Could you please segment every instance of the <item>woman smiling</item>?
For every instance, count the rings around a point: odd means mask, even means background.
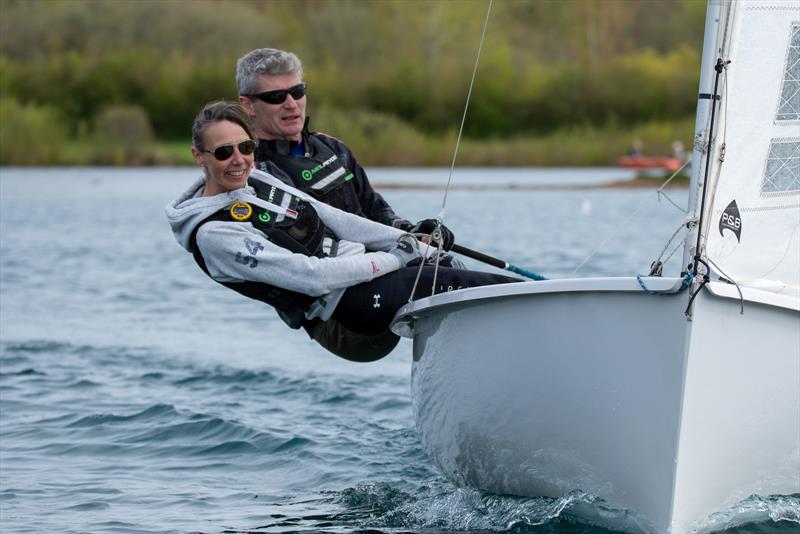
[[[237,113],[237,108],[221,104],[206,107],[194,123],[192,131],[192,153],[197,163],[205,170],[206,184],[203,196],[213,196],[228,191],[245,187],[250,171],[253,166],[253,154],[257,145],[247,115]]]

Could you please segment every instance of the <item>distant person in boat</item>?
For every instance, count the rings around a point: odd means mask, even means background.
[[[432,233],[437,221],[426,219],[415,224],[397,215],[381,195],[374,191],[365,172],[347,146],[341,141],[331,136],[309,130],[306,109],[308,100],[301,62],[295,54],[271,48],[259,48],[251,51],[237,61],[236,79],[240,103],[252,118],[259,144],[255,154],[256,165],[258,169],[280,177],[285,174],[294,186],[319,200],[345,211],[397,228],[415,233]],[[444,250],[449,251],[454,243],[453,233],[442,225]]]
[[[634,139],[632,142],[627,155],[635,157],[642,155],[642,150],[643,144],[640,139]]]
[[[411,234],[332,207],[262,171],[254,170],[254,153],[258,144],[247,113],[237,103],[215,102],[206,105],[196,118],[192,128],[192,153],[204,174],[165,209],[176,240],[193,255],[200,268],[214,280],[246,296],[274,306],[283,320],[292,328],[303,328],[322,346],[341,357],[356,361],[373,361],[389,353],[400,339],[387,329],[396,311],[407,302],[418,275],[415,297],[429,296],[435,276],[437,293],[461,288],[521,281],[504,275],[449,268],[447,255],[436,259],[443,251],[418,241]]]
[[[684,145],[680,140],[674,140],[671,146],[672,152],[672,157],[682,162],[686,161],[686,153]]]

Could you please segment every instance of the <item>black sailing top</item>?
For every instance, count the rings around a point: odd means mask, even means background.
[[[302,141],[270,140],[261,139],[255,153],[256,167],[281,179],[321,201],[335,207],[380,223],[407,230],[413,226],[410,222],[397,216],[380,194],[374,191],[365,172],[346,145],[338,139],[319,132],[309,132],[307,118],[302,134]]]

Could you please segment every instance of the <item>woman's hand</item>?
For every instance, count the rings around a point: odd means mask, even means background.
[[[410,263],[415,262],[423,257],[417,240],[411,234],[407,234],[400,236],[396,245],[387,252],[397,257],[400,260],[401,266],[406,266]]]

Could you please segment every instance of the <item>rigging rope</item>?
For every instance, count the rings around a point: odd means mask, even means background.
[[[704,183],[700,206],[697,241],[695,247],[694,267],[693,274],[697,277],[700,260],[702,256],[701,249],[705,208],[707,196],[711,154],[710,149],[706,158],[704,177]],[[711,104],[711,113],[709,131],[709,148],[714,140],[713,134],[714,122],[716,111],[716,99],[718,94],[718,90],[720,75],[726,70],[730,60],[724,60],[718,57],[715,69],[716,73]],[[723,146],[720,155],[723,161],[725,151]]]
[[[718,184],[722,169],[722,165],[725,161],[727,148],[726,142],[727,138],[728,108],[728,100],[726,98],[722,100],[722,121],[723,125],[722,140],[719,146],[719,154],[717,158],[719,165],[716,167],[713,184]],[[704,230],[702,227],[698,227],[698,242],[699,246],[695,249],[695,254],[705,257],[705,240],[700,243]],[[712,157],[711,150],[714,139],[710,135],[705,150],[707,160]],[[728,85],[727,74],[727,65],[725,65],[723,72],[723,85],[726,91]],[[710,207],[714,205],[716,194],[716,187],[710,192],[709,203]],[[702,186],[704,193],[709,185],[709,178],[705,176]],[[713,128],[711,124],[713,113],[707,126],[709,133],[713,132]]]
[[[728,276],[718,265],[709,258],[706,257],[709,263],[715,267],[719,273],[720,273],[730,282],[735,286],[738,292],[740,300],[740,315],[743,315],[744,311],[743,305],[744,301],[743,295],[741,289],[739,285],[733,278]]]
[[[693,273],[687,273],[683,278],[680,286],[674,289],[668,290],[652,290],[647,287],[644,281],[644,277],[641,275],[636,275],[637,282],[644,292],[650,295],[654,295],[667,296],[679,293],[687,289],[691,284],[694,279]]]
[[[651,269],[650,276],[654,275],[654,271],[658,271],[658,276],[660,276],[661,268],[672,256],[680,247],[680,243],[676,246],[662,262],[662,258],[672,242],[684,228],[689,229],[694,225],[694,221],[691,220],[687,222],[683,222],[678,226],[661,251],[658,256],[651,265]]]
[[[478,49],[471,79],[459,130],[447,182],[444,193],[441,211],[437,219],[443,222],[449,188],[451,181],[454,168],[463,131],[478,67],[481,53],[488,24],[493,0],[489,0],[487,11],[482,31]]]
[[[686,269],[692,269],[695,274],[701,281],[697,288],[691,294],[685,313],[687,319],[692,321],[692,304],[705,285],[711,281],[710,276],[712,270],[709,263],[713,265],[730,281],[735,284],[740,296],[740,314],[743,314],[743,297],[737,282],[723,273],[715,263],[705,255],[705,249],[706,241],[702,239],[704,234],[703,223],[703,213],[709,186],[709,165],[712,155],[712,144],[714,140],[714,121],[720,75],[722,75],[725,91],[728,85],[727,74],[727,66],[732,61],[723,60],[720,56],[715,67],[716,73],[714,91],[712,95],[712,109],[708,124],[708,138],[706,152],[706,163],[702,186],[702,200],[697,231],[697,237],[693,259],[693,265],[689,265]],[[723,163],[725,163],[728,114],[727,95],[723,101],[721,110],[723,127],[722,134],[722,141],[719,147],[718,164],[715,171],[714,184],[719,183]],[[713,207],[716,194],[716,188],[710,191],[709,205]],[[698,270],[701,263],[706,269],[704,273]]]
[[[667,195],[663,193],[663,189],[691,162],[688,160],[677,170],[650,196],[644,199],[636,209],[611,232],[601,244],[597,247],[571,272],[573,276],[592,258],[624,227],[635,217],[654,196],[660,198],[662,194],[669,199],[672,204],[685,213],[687,212],[675,204]],[[690,219],[689,224],[694,219]]]
[[[446,185],[443,196],[442,206],[440,212],[436,217],[437,225],[431,235],[431,239],[437,243],[438,249],[434,264],[435,266],[431,291],[431,295],[435,294],[436,281],[438,273],[439,261],[442,254],[442,233],[440,227],[444,219],[447,199],[458,152],[476,76],[482,49],[491,11],[493,0],[489,0],[486,15],[483,26],[465,104],[457,137],[450,169]],[[425,263],[423,258],[409,297],[409,303],[413,300],[421,273]]]

